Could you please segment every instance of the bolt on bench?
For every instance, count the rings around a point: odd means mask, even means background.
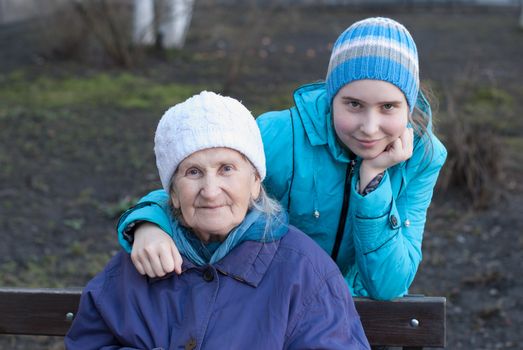
[[[431,297],[412,295],[390,301],[377,301],[365,298],[354,298],[364,328],[369,341],[372,346],[388,346],[401,347],[405,350],[414,350],[426,347],[445,347],[446,335],[446,299],[442,297]],[[37,335],[46,335],[65,336],[77,309],[81,293],[81,288],[53,289],[7,288],[0,288],[0,334]]]

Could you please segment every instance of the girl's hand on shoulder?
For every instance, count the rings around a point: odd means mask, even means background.
[[[178,274],[181,274],[182,258],[171,237],[156,225],[147,222],[142,224],[135,230],[134,237],[134,241],[131,254],[131,260],[140,274],[148,276],[152,278],[165,276],[165,275],[174,271]]]
[[[366,187],[369,182],[378,174],[395,165],[410,158],[413,153],[413,142],[414,136],[412,128],[406,128],[400,137],[391,143],[383,152],[373,159],[367,159],[363,160],[360,169],[360,190]]]

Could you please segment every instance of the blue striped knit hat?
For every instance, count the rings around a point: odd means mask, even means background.
[[[412,113],[417,99],[419,88],[419,72],[417,48],[411,35],[405,27],[392,19],[378,17],[376,18],[369,18],[355,23],[344,31],[339,37],[333,47],[326,78],[326,84],[327,94],[331,102],[341,88],[352,81],[367,79],[387,81],[398,87],[404,94]]]

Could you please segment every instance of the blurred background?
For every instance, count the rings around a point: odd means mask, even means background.
[[[519,106],[523,99],[523,0],[406,0],[402,1],[298,0],[0,0],[0,286],[61,287],[84,286],[118,250],[115,227],[119,214],[147,192],[160,186],[152,150],[154,128],[165,109],[206,88],[239,98],[256,115],[272,109],[286,109],[292,104],[292,92],[302,84],[324,79],[333,42],[344,29],[356,21],[371,16],[386,16],[398,20],[410,30],[418,46],[422,84],[432,92],[435,130],[450,151],[428,215],[423,248],[424,259],[410,292],[448,298],[448,349],[515,349],[521,347],[523,316],[523,283],[521,271],[523,256],[523,118]],[[62,338],[48,337],[0,336],[0,349],[63,349]]]

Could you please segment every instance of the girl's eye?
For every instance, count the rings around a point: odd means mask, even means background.
[[[359,102],[355,101],[349,101],[349,106],[353,108],[357,108],[361,106],[361,104]]]
[[[389,103],[390,104],[385,104],[383,105],[383,109],[389,111],[393,109],[394,109],[394,105]]]

